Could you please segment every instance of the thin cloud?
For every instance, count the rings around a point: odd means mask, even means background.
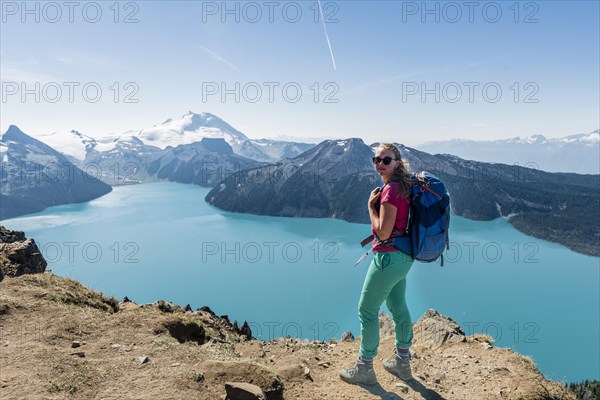
[[[239,72],[239,70],[235,65],[224,58],[213,51],[199,44],[198,45],[198,46],[214,59],[225,64],[237,72]]]
[[[45,73],[34,71],[32,67],[40,62],[36,59],[31,59],[24,62],[9,63],[11,62],[4,62],[0,63],[0,76],[4,82],[12,81],[29,83],[56,81],[59,80]]]
[[[118,70],[123,68],[123,60],[120,61],[113,57],[98,53],[89,51],[66,47],[54,47],[51,52],[54,60],[64,65],[94,70]]]
[[[73,59],[69,57],[67,57],[55,56],[54,59],[64,64],[71,64],[73,61]]]

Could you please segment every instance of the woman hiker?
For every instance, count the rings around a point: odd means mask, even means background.
[[[412,258],[397,250],[391,245],[380,242],[389,238],[394,227],[398,230],[400,235],[404,235],[407,226],[411,183],[411,176],[401,158],[400,152],[395,145],[384,143],[377,147],[373,163],[384,184],[383,190],[376,188],[371,192],[368,203],[372,232],[375,236],[372,246],[374,257],[369,266],[364,282],[359,303],[358,312],[361,328],[361,341],[358,359],[352,367],[341,369],[339,375],[343,381],[353,384],[363,384],[372,385],[378,383],[373,367],[373,359],[377,353],[379,342],[379,310],[384,301],[391,312],[393,317],[395,334],[395,346],[394,353],[390,358],[382,360],[385,370],[406,381],[412,380],[409,352],[413,337],[412,322],[405,298],[406,286],[406,277],[413,263]]]

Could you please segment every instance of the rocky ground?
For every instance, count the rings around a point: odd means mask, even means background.
[[[374,363],[379,384],[373,387],[349,385],[339,380],[338,369],[351,365],[356,357],[360,340],[310,342],[287,337],[266,342],[246,338],[250,331],[213,314],[208,307],[194,311],[164,301],[143,305],[108,298],[70,279],[44,273],[14,277],[6,276],[0,284],[0,399],[225,399],[227,382],[249,383],[247,390],[258,390],[256,395],[241,395],[240,389],[229,387],[233,398],[298,399],[515,399],[576,399],[562,383],[546,380],[530,359],[505,348],[495,348],[489,337],[478,335],[465,337],[457,323],[430,309],[414,326],[415,338],[411,352],[414,381],[408,384],[387,373],[379,361],[393,348],[392,323],[388,315],[381,318],[381,352]]]

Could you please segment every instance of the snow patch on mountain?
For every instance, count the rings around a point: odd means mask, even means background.
[[[245,135],[214,115],[209,113],[203,113],[197,114],[190,111],[179,119],[175,120],[170,118],[160,125],[141,130],[137,136],[145,143],[164,149],[169,146],[176,147],[177,145],[188,144],[200,141],[204,138],[222,138],[231,145],[238,143],[247,139]]]
[[[2,160],[1,158],[0,162],[7,163],[9,162],[8,151],[8,146],[1,144],[0,145],[0,153],[2,156]],[[0,140],[2,140],[1,138],[0,136]]]
[[[94,148],[96,144],[96,140],[75,130],[71,130],[69,131],[58,131],[47,134],[40,134],[33,136],[37,139],[63,154],[69,156],[78,160],[83,161],[88,151]]]
[[[99,152],[105,152],[114,151],[118,144],[134,142],[139,131],[127,131],[121,134],[111,134],[97,139],[97,143],[94,149]]]
[[[600,142],[600,132],[598,130],[588,134],[580,134],[568,136],[560,139],[561,142],[570,143],[577,142],[588,143],[592,145],[598,145]]]

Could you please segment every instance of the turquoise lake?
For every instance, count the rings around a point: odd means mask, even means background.
[[[119,298],[126,296],[138,303],[148,303],[163,299],[197,308],[208,304],[218,315],[228,315],[231,321],[248,321],[255,337],[263,339],[288,335],[311,339],[339,338],[346,329],[359,336],[357,307],[364,275],[372,254],[355,268],[354,263],[364,252],[359,243],[369,232],[369,226],[332,219],[267,217],[225,212],[205,203],[204,198],[210,189],[191,185],[161,182],[148,184],[116,187],[111,193],[90,202],[52,207],[40,213],[2,221],[8,229],[21,230],[36,241],[54,274],[75,279],[94,289]],[[447,252],[445,265],[415,263],[408,277],[407,300],[414,322],[430,307],[456,320],[467,334],[486,333],[495,338],[495,347],[508,347],[532,357],[542,372],[550,379],[572,381],[600,378],[600,259],[576,253],[560,245],[533,238],[516,231],[503,219],[487,222],[479,222],[453,216],[451,223],[451,249]]]

